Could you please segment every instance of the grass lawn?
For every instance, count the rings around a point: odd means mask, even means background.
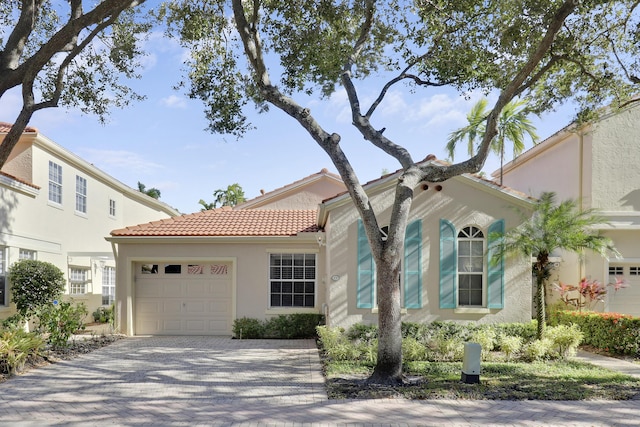
[[[364,381],[371,372],[374,367],[355,362],[333,362],[325,360],[325,372],[329,398],[334,399],[357,398],[379,398],[402,397],[410,399],[484,399],[507,400],[592,400],[596,399],[617,400],[640,399],[640,380],[585,363],[574,361],[553,361],[529,363],[512,363],[482,362],[480,384],[465,384],[460,381],[462,362],[407,362],[404,367],[407,380],[404,385],[392,387],[367,385]]]

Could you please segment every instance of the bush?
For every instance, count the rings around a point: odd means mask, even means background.
[[[8,317],[0,322],[0,330],[9,330],[22,329],[24,325],[24,320],[23,316],[18,313]]]
[[[537,331],[537,320],[532,321],[527,323],[504,323],[493,325],[493,326],[498,336],[508,336],[521,337],[525,343],[530,342],[536,339]]]
[[[549,338],[544,338],[540,340],[534,340],[530,342],[524,347],[523,354],[524,359],[528,361],[538,361],[548,359],[552,351],[553,342]]]
[[[475,330],[471,333],[470,340],[472,342],[480,344],[481,348],[482,360],[487,360],[488,357],[491,351],[494,349],[497,336],[494,330],[490,327],[486,327]]]
[[[464,352],[464,341],[460,337],[453,335],[449,335],[445,329],[440,329],[428,340],[428,347],[431,351],[434,359],[437,361],[457,361],[462,360]]]
[[[500,349],[505,355],[507,361],[510,361],[513,356],[517,355],[522,348],[524,340],[522,336],[518,336],[500,335],[498,339],[498,344]]]
[[[564,325],[560,325],[553,327],[548,327],[545,332],[545,337],[549,339],[553,342],[553,347],[556,351],[558,357],[564,359],[570,356],[574,356],[576,353],[578,345],[583,341],[583,335],[578,326],[572,323],[570,326]]]
[[[0,372],[12,375],[19,371],[22,368],[29,357],[37,356],[43,348],[44,344],[43,339],[38,335],[34,333],[28,333],[20,329],[13,329],[0,332]]]
[[[65,288],[64,274],[59,268],[50,263],[34,260],[20,260],[12,265],[8,270],[9,278],[12,284],[11,288],[12,300],[16,305],[18,312],[24,317],[29,317],[37,310],[42,307],[53,303],[53,301],[60,298]]]
[[[85,329],[83,320],[88,313],[88,311],[84,303],[80,303],[74,306],[69,302],[62,302],[56,305],[43,306],[37,313],[39,323],[38,328],[39,332],[48,334],[48,343],[54,347],[59,348],[67,347],[69,344],[69,339],[74,332]]]
[[[347,332],[347,338],[353,341],[365,343],[371,343],[378,338],[378,326],[374,324],[368,325],[360,323],[351,326]]]
[[[576,324],[584,334],[583,343],[614,354],[620,354],[636,356],[640,356],[640,318],[614,313],[576,312],[578,311],[556,311],[550,319],[550,324],[563,325],[567,325]]]
[[[286,315],[279,315],[268,320],[265,325],[265,338],[295,339],[316,338],[316,327],[324,323],[324,316],[319,314],[297,313]]]
[[[235,319],[233,325],[233,330],[234,338],[241,339],[257,339],[264,338],[264,323],[257,319],[244,317],[240,319]]]
[[[241,339],[260,339],[264,338],[277,339],[291,339],[316,338],[316,327],[324,323],[324,316],[319,314],[301,313],[294,313],[289,315],[281,315],[271,318],[265,322],[258,319],[243,317],[244,318],[234,320],[233,327],[234,338]]]
[[[427,349],[424,345],[414,338],[408,337],[402,339],[402,348],[403,360],[408,362],[413,361],[423,361],[427,359]]]
[[[114,306],[112,305],[109,307],[100,307],[95,310],[92,314],[95,323],[106,323],[113,324],[114,316]]]
[[[324,326],[318,326],[316,329],[320,346],[325,355],[332,360],[342,361],[358,359],[363,355],[362,350],[366,348],[363,346],[357,346],[349,341],[342,328],[331,328]]]

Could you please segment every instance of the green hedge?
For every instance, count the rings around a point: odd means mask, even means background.
[[[249,318],[243,317],[234,321],[233,328],[234,338],[241,339],[259,339],[263,338],[274,339],[294,339],[317,338],[316,327],[320,325],[324,324],[324,316],[320,314],[295,313],[288,315],[280,315],[263,321],[253,318]]]
[[[564,325],[575,324],[579,326],[584,335],[584,339],[583,344],[587,344],[611,353],[629,355],[640,356],[640,318],[630,316],[616,313],[581,312],[574,311],[556,311],[550,314],[549,324],[564,324]]]

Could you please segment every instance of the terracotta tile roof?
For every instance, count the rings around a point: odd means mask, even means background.
[[[305,232],[315,232],[320,231],[316,222],[317,210],[233,210],[229,208],[220,208],[218,209],[195,213],[128,227],[112,231],[111,236],[270,236],[292,236]]]
[[[0,133],[8,133],[13,125],[11,123],[5,122],[0,121]],[[29,126],[27,126],[24,131],[25,132],[32,133],[36,133],[38,132],[37,128]]]
[[[32,183],[16,177],[7,173],[0,171],[0,175],[4,176],[13,180],[36,189],[42,188]]]

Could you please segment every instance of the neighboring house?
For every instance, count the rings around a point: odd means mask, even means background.
[[[640,137],[640,106],[634,105],[616,114],[609,114],[594,123],[580,127],[574,124],[560,131],[505,165],[503,179],[504,184],[536,197],[545,191],[555,191],[559,201],[570,198],[579,201],[582,208],[596,208],[609,223],[601,228],[604,235],[611,237],[623,258],[607,260],[589,253],[581,260],[570,254],[560,254],[564,260],[551,279],[575,285],[584,277],[610,283],[615,275],[622,275],[631,287],[615,292],[611,290],[607,295],[605,303],[594,308],[606,311],[626,313],[640,316],[640,147],[638,141]]]
[[[338,177],[323,170],[316,174],[251,200],[233,209],[223,208],[114,230],[107,239],[113,244],[117,262],[116,321],[121,331],[129,335],[153,334],[231,335],[233,320],[244,317],[264,319],[274,315],[305,312],[325,314],[329,325],[347,327],[357,322],[373,323],[377,321],[374,265],[358,214]],[[521,219],[514,207],[525,210],[531,209],[531,198],[475,176],[464,175],[440,184],[423,183],[417,188],[408,226],[402,278],[404,321],[460,320],[482,322],[530,321],[531,317],[531,270],[528,260],[506,260],[494,266],[488,263],[486,254],[491,232],[516,226]],[[389,220],[395,182],[400,175],[396,172],[364,185],[381,220]]]
[[[76,301],[86,303],[90,313],[100,306],[109,306],[114,300],[116,282],[115,262],[112,247],[104,238],[111,230],[128,224],[148,221],[179,215],[176,210],[161,202],[128,187],[44,136],[36,128],[28,127],[0,172],[0,320],[15,313],[15,306],[10,303],[10,284],[7,278],[7,270],[12,263],[21,259],[35,259],[52,263],[63,271],[67,282],[66,293]],[[0,122],[0,142],[12,125]]]

